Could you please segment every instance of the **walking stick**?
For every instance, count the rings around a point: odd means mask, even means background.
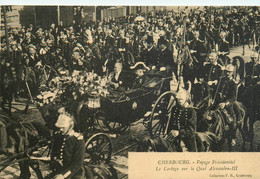
[[[218,83],[218,85],[213,99],[212,106],[214,104],[218,91],[223,77],[224,71],[224,69],[221,74],[220,79]],[[225,66],[226,66],[227,61],[226,59]]]
[[[33,98],[28,84],[26,80],[25,83],[30,97],[31,99],[32,102],[33,100]]]

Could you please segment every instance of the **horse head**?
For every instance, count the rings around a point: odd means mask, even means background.
[[[143,139],[139,141],[137,141],[138,146],[137,148],[137,152],[166,152],[168,151],[168,147],[167,145],[160,136],[156,136],[154,137],[146,137]]]

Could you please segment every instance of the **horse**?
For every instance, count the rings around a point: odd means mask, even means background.
[[[156,135],[152,137],[145,137],[145,138],[141,140],[137,140],[137,147],[136,151],[139,152],[188,152],[188,150],[183,142],[169,134],[169,135],[165,136],[165,137],[157,135]],[[215,135],[211,132],[195,132],[195,152],[216,152],[217,150],[217,140]]]
[[[198,83],[193,85],[191,93],[192,93],[192,100],[197,111],[198,121],[198,131],[209,131],[213,133],[217,136],[219,149],[220,151],[226,137],[228,140],[229,151],[233,150],[232,149],[230,134],[230,129],[231,121],[229,124],[228,122],[230,118],[230,121],[234,120],[225,110],[218,107],[216,109],[212,109],[211,102],[211,96],[209,92],[210,91],[209,87],[206,82]],[[233,108],[236,115],[235,117],[239,120],[238,124],[234,124],[236,129],[239,129],[242,135],[243,142],[242,147],[242,151],[246,150],[245,149],[245,142],[247,138],[246,131],[247,131],[245,123],[246,123],[247,115],[245,106],[241,102],[235,101],[233,105]]]
[[[222,146],[224,143],[226,138],[228,141],[229,152],[230,151],[232,150],[231,140],[232,142],[230,127],[234,124],[230,121],[226,121],[226,116],[227,114],[221,109],[219,108],[215,110],[206,110],[203,114],[203,119],[207,125],[207,131],[209,131],[215,134],[217,138],[218,146],[218,151],[222,151]],[[247,131],[245,127],[246,122],[246,111],[244,106],[239,102],[235,102],[234,107],[236,113],[242,112],[241,117],[242,120],[237,123],[235,128],[238,129],[242,136],[243,143],[242,144],[242,151],[245,151],[245,142],[247,139]]]
[[[26,121],[20,121],[18,119],[11,118],[1,114],[0,119],[0,129],[1,133],[0,148],[1,149],[0,153],[4,154],[8,156],[6,160],[2,164],[0,171],[7,167],[11,163],[14,161],[18,161],[21,172],[20,174],[20,178],[29,179],[31,175],[29,168],[30,167],[35,171],[38,178],[43,178],[41,172],[39,168],[39,162],[32,160],[30,160],[28,156],[41,145],[40,141],[44,141],[40,138],[50,139],[50,132],[41,122],[35,121],[30,122]]]
[[[260,98],[260,85],[258,84],[247,84],[250,86],[241,86],[238,93],[239,99],[242,101],[246,108],[248,112],[248,113],[245,124],[246,123],[248,125],[244,126],[247,128],[247,141],[249,141],[250,145],[249,151],[253,151],[254,145],[253,143],[254,139],[254,124],[260,119],[259,115],[260,105],[259,106]]]

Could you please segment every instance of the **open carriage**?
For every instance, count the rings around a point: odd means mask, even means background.
[[[148,81],[139,88],[123,92],[112,91],[106,96],[100,97],[93,95],[88,95],[83,99],[79,103],[77,110],[77,119],[82,125],[87,124],[94,126],[95,120],[98,125],[103,131],[107,131],[118,132],[128,130],[132,122],[138,121],[139,119],[147,117],[152,105],[158,96],[164,91],[169,91],[169,82],[172,78],[164,78],[160,75],[151,75]]]

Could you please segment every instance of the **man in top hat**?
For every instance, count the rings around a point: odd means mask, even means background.
[[[171,115],[170,120],[169,127],[167,131],[169,131],[168,133],[174,137],[178,143],[177,142],[177,146],[180,146],[181,141],[183,141],[185,145],[189,152],[196,152],[195,133],[197,129],[197,117],[196,112],[193,108],[189,107],[189,103],[187,102],[188,98],[187,91],[181,88],[178,92],[176,96],[177,100],[177,104],[171,109]]]
[[[168,41],[163,37],[161,37],[158,41],[159,50],[158,57],[158,63],[157,68],[162,72],[166,72],[166,74],[167,76],[172,74],[173,70],[176,69],[177,64],[174,64],[173,57],[173,55],[167,47]]]
[[[145,76],[145,71],[148,70],[149,72],[150,68],[146,66],[143,62],[137,62],[135,65],[130,67],[130,69],[134,70],[134,72],[136,76],[136,77],[133,83],[132,89],[134,89],[142,87],[144,83],[148,81],[146,80],[148,80],[146,74]]]
[[[148,36],[146,41],[147,45],[147,49],[145,50],[144,51],[141,56],[141,61],[143,61],[149,68],[153,69],[157,65],[158,59],[158,52],[155,47],[154,45],[154,41],[153,36]]]
[[[58,111],[60,114],[57,121],[55,125],[60,131],[55,132],[54,136],[53,147],[51,155],[51,167],[53,171],[48,177],[58,179],[70,178],[73,179],[81,179],[85,178],[84,170],[83,165],[85,149],[85,142],[82,134],[78,133],[74,131],[74,120],[73,116],[69,114],[65,108],[62,108]]]

